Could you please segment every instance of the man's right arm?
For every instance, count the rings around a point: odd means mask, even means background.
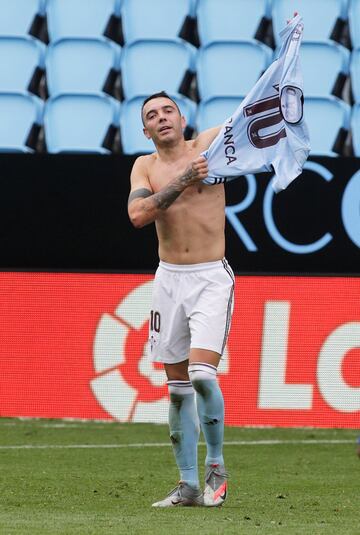
[[[206,158],[200,157],[193,161],[181,176],[177,177],[171,181],[163,188],[159,192],[153,193],[142,158],[140,156],[135,163],[131,175],[131,190],[128,201],[128,209],[129,217],[132,223],[137,229],[155,221],[159,215],[169,208],[184,190],[188,187],[206,178],[208,170]]]

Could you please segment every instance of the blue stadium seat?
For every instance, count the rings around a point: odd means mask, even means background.
[[[64,37],[98,37],[103,35],[107,32],[108,26],[113,15],[119,17],[120,13],[120,5],[118,0],[47,0],[47,11],[48,31],[50,40],[55,41]]]
[[[349,25],[351,41],[354,48],[360,47],[360,0],[350,0],[349,11]]]
[[[353,105],[351,121],[352,139],[353,147],[355,156],[360,157],[360,104]]]
[[[352,94],[355,102],[360,103],[360,47],[352,51],[351,57],[350,68],[351,80]]]
[[[7,92],[17,92],[30,91],[36,93],[44,67],[45,49],[45,45],[39,41],[29,36],[21,37],[0,37],[0,56],[2,59],[2,67],[0,70],[0,91]]]
[[[165,40],[139,40],[123,47],[121,62],[122,85],[126,100],[138,95],[148,95],[164,89],[169,93],[187,93],[195,67],[195,50],[193,46],[185,42]]]
[[[42,125],[43,103],[39,98],[33,95],[17,93],[0,93],[0,152],[34,152],[34,147],[32,147],[31,139],[34,128],[37,129]]]
[[[198,2],[198,0],[191,0],[190,3],[191,4],[190,11],[190,16],[196,18],[196,14]]]
[[[199,49],[197,61],[197,75],[198,87],[200,98],[206,100],[215,96],[245,96],[253,86],[268,66],[271,60],[272,54],[272,50],[264,44],[253,41],[231,42],[215,42]]]
[[[23,36],[28,34],[36,15],[44,15],[44,5],[43,0],[0,0],[0,35],[9,36]]]
[[[349,65],[350,55],[349,50],[339,44],[329,40],[329,41],[321,43],[317,42],[306,42],[302,43],[300,51],[301,63],[304,80],[304,94],[310,96],[326,96],[331,94],[341,97],[344,85],[349,74]]]
[[[143,124],[141,118],[141,110],[143,102],[147,95],[143,96],[139,96],[123,102],[120,117],[120,128],[122,149],[125,154],[153,153],[156,150],[151,140],[148,140],[143,133]],[[186,119],[187,124],[191,129],[195,129],[195,113],[196,107],[195,103],[187,98],[180,95],[171,95],[179,107],[180,110]]]
[[[351,109],[349,105],[336,97],[332,96],[328,97],[313,97],[305,98],[305,105],[304,107],[305,119],[309,129],[311,149],[311,154],[330,156],[336,156],[341,152],[350,124]]]
[[[48,0],[40,0],[40,15],[45,16],[46,14],[46,9]]]
[[[196,126],[199,133],[207,129],[223,124],[228,117],[230,117],[240,104],[243,99],[240,97],[215,97],[205,101],[201,101],[198,107]]]
[[[111,97],[103,95],[78,95],[63,94],[50,99],[46,102],[44,118],[45,136],[47,149],[49,153],[72,152],[108,154],[112,151],[108,147],[104,146],[110,133],[115,131],[118,121],[120,103]]]
[[[267,26],[268,8],[268,0],[199,0],[197,10],[198,31],[201,45],[204,46],[215,41],[235,41],[253,39],[262,39]]]
[[[93,39],[71,38],[65,38],[49,45],[47,50],[46,61],[47,83],[49,93],[52,97],[60,93],[98,93],[102,91],[112,93],[120,67],[120,58],[121,50],[120,46],[104,38]]]
[[[347,19],[347,0],[273,0],[272,15],[274,36],[276,44],[280,44],[279,32],[285,27],[287,20],[292,18],[294,12],[296,11],[304,18],[304,32],[303,41],[325,41],[329,39],[339,41],[345,20]]]
[[[121,15],[123,31],[125,43],[129,43],[135,40],[144,39],[174,39],[178,38],[187,20],[193,13],[193,0],[123,0]]]

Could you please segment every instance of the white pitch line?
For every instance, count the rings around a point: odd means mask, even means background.
[[[77,444],[55,445],[40,445],[32,444],[26,445],[12,445],[0,446],[0,450],[10,450],[55,449],[109,449],[154,447],[170,447],[171,443],[130,443],[128,444]],[[246,441],[228,441],[224,442],[224,446],[240,446],[283,445],[294,445],[341,444],[355,444],[355,440],[337,439],[311,439],[309,440],[268,440]],[[199,446],[205,446],[205,442],[200,442]]]
[[[58,428],[63,429],[73,429],[82,428],[82,429],[86,428],[101,429],[106,428],[110,424],[114,424],[114,422],[108,422],[99,425],[96,421],[94,425],[86,425],[86,423],[81,423],[77,424],[69,423],[45,424],[39,424],[35,429],[44,429],[42,428],[49,429],[47,428],[54,429]],[[27,425],[28,423],[32,424],[32,422],[24,421],[20,421],[20,424],[17,422],[0,422],[0,427],[19,427],[19,425],[24,424]]]

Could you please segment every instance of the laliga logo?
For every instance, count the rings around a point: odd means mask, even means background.
[[[115,419],[122,422],[149,422],[166,423],[168,419],[168,393],[166,383],[166,375],[163,369],[156,368],[156,364],[150,361],[149,355],[148,332],[148,320],[151,307],[151,297],[153,281],[149,281],[134,288],[120,303],[113,314],[104,313],[99,321],[95,336],[93,349],[94,367],[97,376],[89,382],[92,390],[101,407]],[[227,373],[226,349],[218,373]]]

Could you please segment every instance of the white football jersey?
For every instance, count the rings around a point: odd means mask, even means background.
[[[278,57],[268,68],[231,117],[226,120],[219,133],[210,146],[203,154],[208,159],[209,175],[203,182],[210,185],[217,184],[244,174],[271,171],[276,173],[272,184],[276,192],[284,189],[300,174],[310,151],[309,136],[303,115],[303,82],[299,59],[299,51],[303,30],[302,18],[297,14],[281,32],[282,44]]]

